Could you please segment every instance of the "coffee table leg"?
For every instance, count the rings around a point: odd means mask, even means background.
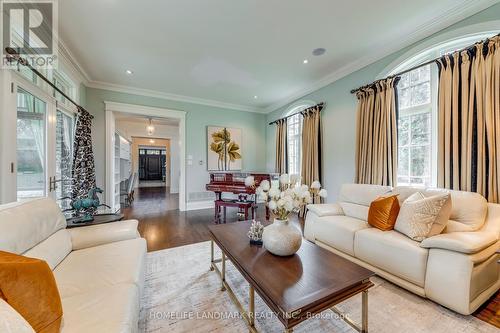
[[[366,290],[362,292],[362,323],[361,332],[363,333],[367,333],[368,331],[368,290]]]
[[[222,263],[221,278],[222,280],[221,291],[225,291],[226,290],[225,285],[225,271],[226,261],[226,257],[223,251],[222,254]]]
[[[293,333],[293,329],[285,329],[285,333]]]
[[[254,327],[255,323],[255,312],[254,293],[254,289],[250,284],[249,291],[249,311],[248,315],[249,315],[250,326]]]

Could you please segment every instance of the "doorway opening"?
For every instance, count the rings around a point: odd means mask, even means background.
[[[161,201],[169,205],[168,209],[176,209],[185,210],[184,177],[184,143],[184,112],[167,110],[133,105],[106,102],[106,145],[107,149],[106,182],[106,199],[115,210],[122,209],[131,205],[146,205],[162,197]],[[116,141],[120,141],[120,147],[116,146]],[[159,198],[152,198],[152,193]],[[139,196],[140,200],[133,200]],[[144,197],[147,191],[148,198]]]

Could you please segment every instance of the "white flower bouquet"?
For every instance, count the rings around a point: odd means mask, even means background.
[[[286,221],[291,213],[297,213],[308,204],[316,202],[320,198],[325,198],[327,195],[327,191],[322,189],[319,181],[315,181],[309,186],[300,183],[300,176],[284,174],[279,177],[279,185],[272,186],[269,181],[263,180],[256,189],[256,194],[261,198],[263,198],[269,208],[278,219]],[[249,187],[255,186],[254,178],[250,176],[245,179],[245,185]]]

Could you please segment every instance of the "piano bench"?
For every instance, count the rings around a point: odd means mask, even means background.
[[[244,219],[247,220],[249,219],[249,210],[251,214],[253,220],[255,217],[255,211],[257,207],[256,203],[253,201],[224,200],[215,200],[215,219],[214,223],[218,224],[221,223],[226,223],[226,211],[227,207],[234,207],[238,208],[240,213],[244,214]],[[223,211],[223,218],[221,222],[221,208]]]

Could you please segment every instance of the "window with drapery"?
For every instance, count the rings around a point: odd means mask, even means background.
[[[397,185],[437,186],[437,131],[438,109],[437,105],[438,93],[438,70],[436,65],[431,64],[419,68],[402,75],[398,87],[398,105],[399,109],[398,126],[398,164]],[[394,74],[430,60],[466,47],[477,41],[490,37],[491,33],[480,33],[445,42],[412,57],[399,66],[393,69],[389,74]]]
[[[315,105],[316,103],[309,101],[304,101],[296,104],[289,108],[285,114],[285,116],[289,116],[287,123],[287,151],[288,173],[290,174],[301,175],[302,150],[302,128],[303,118],[300,112],[307,108]]]

